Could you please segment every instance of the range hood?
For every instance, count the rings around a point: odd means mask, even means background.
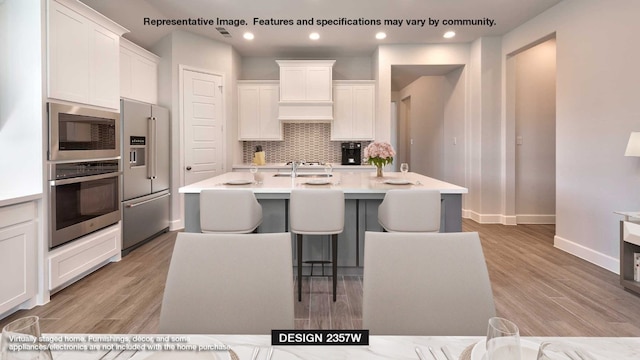
[[[336,60],[276,60],[280,68],[280,86],[279,119],[288,122],[324,122],[333,120],[332,73],[332,67]]]

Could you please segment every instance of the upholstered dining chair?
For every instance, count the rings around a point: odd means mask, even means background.
[[[258,202],[253,192],[249,189],[207,189],[200,192],[200,222],[202,232],[225,233],[252,233],[262,222],[262,207]]]
[[[290,231],[296,234],[297,260],[298,286],[298,301],[301,301],[303,250],[303,235],[331,235],[333,301],[336,301],[337,277],[337,262],[338,234],[343,233],[344,225],[345,202],[343,190],[333,189],[292,189],[290,197],[289,209],[290,225]],[[319,260],[308,260],[312,263]]]
[[[440,228],[441,216],[441,195],[438,190],[420,189],[394,189],[387,191],[382,202],[378,208],[378,221],[383,228],[389,232],[438,232]]]
[[[159,333],[228,334],[270,334],[272,329],[294,329],[294,310],[291,237],[289,233],[237,234],[178,233],[170,265],[162,303],[159,328]]]
[[[365,232],[363,288],[363,327],[376,335],[422,335],[429,336],[468,335],[486,335],[488,319],[496,314],[489,277],[478,233],[474,232],[452,233],[399,233]]]

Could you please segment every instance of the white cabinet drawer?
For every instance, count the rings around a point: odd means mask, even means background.
[[[0,207],[0,228],[2,228],[21,223],[29,221],[33,221],[37,215],[36,202],[27,202],[10,206]]]
[[[49,289],[52,290],[71,281],[76,279],[106,262],[110,258],[119,255],[121,250],[121,228],[120,223],[86,236],[69,244],[51,251],[49,255],[49,272],[50,278],[49,285]]]

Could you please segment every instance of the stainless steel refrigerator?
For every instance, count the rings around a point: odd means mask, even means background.
[[[170,123],[168,109],[153,105],[127,100],[121,100],[123,176],[122,187],[123,240],[122,251],[125,255],[134,248],[164,232],[168,231],[169,225],[170,194],[169,189],[170,165],[169,161]]]

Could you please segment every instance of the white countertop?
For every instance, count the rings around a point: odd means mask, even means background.
[[[199,193],[204,189],[251,189],[256,193],[286,194],[295,188],[331,188],[340,189],[347,193],[384,193],[390,189],[425,188],[438,190],[444,194],[468,194],[467,188],[462,187],[415,173],[410,172],[405,175],[398,172],[385,172],[383,178],[377,178],[374,172],[355,172],[336,171],[332,173],[332,177],[328,178],[330,184],[324,185],[315,185],[305,184],[310,180],[326,179],[321,171],[318,177],[300,177],[292,178],[288,176],[273,176],[279,172],[267,171],[258,171],[257,176],[258,181],[261,176],[263,180],[259,183],[254,182],[253,174],[246,172],[230,172],[189,185],[180,188],[179,193]],[[385,181],[404,180],[410,181],[411,185],[396,185],[384,183]],[[225,183],[237,180],[246,180],[253,182],[245,185],[225,185]]]
[[[43,197],[43,193],[36,193],[38,194],[33,194],[29,195],[12,197],[4,199],[0,199],[0,207],[1,207],[27,202],[41,199]]]
[[[417,360],[415,349],[419,348],[428,358],[432,358],[428,349],[433,348],[440,358],[444,358],[441,347],[446,345],[455,360],[459,359],[465,349],[481,341],[484,337],[438,336],[370,336],[369,346],[273,346],[273,360],[316,359],[396,359]],[[595,360],[628,360],[640,358],[640,339],[628,337],[522,337],[537,346],[544,341],[562,342],[579,348]],[[271,335],[180,335],[187,338],[187,344],[216,345],[230,349],[241,359],[249,359],[256,347],[260,349],[258,359],[265,359],[271,344]],[[96,350],[98,351],[53,351],[54,359],[58,360],[139,359],[154,358],[154,352],[114,351]],[[166,350],[164,358],[189,359],[203,359],[207,352],[197,353],[192,351]],[[220,350],[215,356],[206,358],[230,359],[228,351]],[[149,335],[154,338],[161,334]],[[130,338],[135,335],[123,335]]]

